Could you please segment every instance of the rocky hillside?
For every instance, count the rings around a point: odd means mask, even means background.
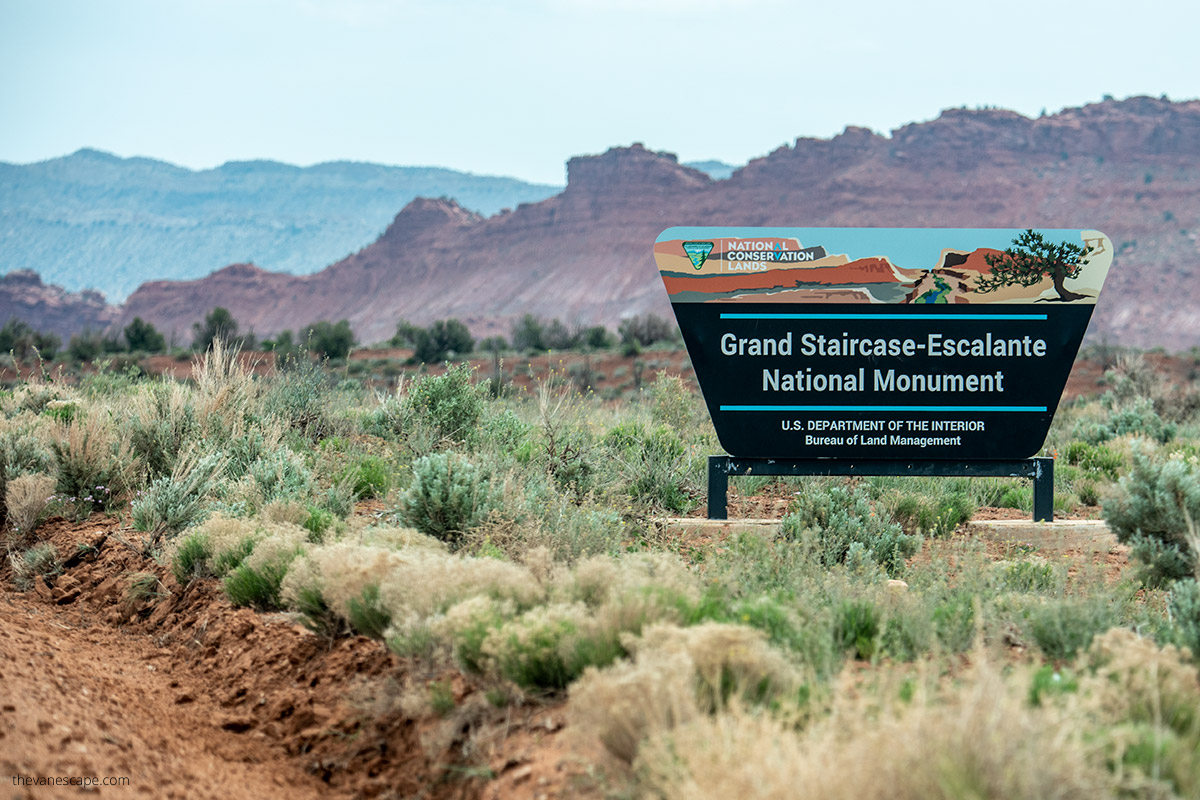
[[[0,320],[5,321],[15,318],[28,322],[38,331],[57,334],[64,344],[70,336],[85,330],[102,331],[110,327],[119,316],[121,309],[107,304],[103,296],[97,292],[88,290],[77,293],[68,292],[59,286],[45,284],[35,272],[19,269],[0,278]]]
[[[232,261],[250,260],[276,271],[298,274],[316,272],[377,238],[398,210],[417,196],[450,196],[466,207],[489,214],[522,202],[542,200],[561,189],[511,179],[471,175],[446,169],[338,162],[303,168],[270,161],[230,162],[214,169],[195,171],[145,158],[122,158],[86,148],[66,157],[25,165],[0,163],[0,273],[31,268],[45,280],[72,290],[97,289],[118,302],[146,280],[199,278]]]
[[[245,265],[230,267],[200,281],[147,283],[128,299],[122,320],[138,315],[182,334],[211,306],[226,305],[243,324],[264,335],[319,319],[350,319],[363,342],[387,338],[400,317],[419,323],[452,316],[466,320],[477,335],[507,331],[512,318],[526,312],[612,326],[623,316],[647,311],[668,312],[651,253],[655,237],[665,226],[689,224],[822,226],[1095,227],[1108,233],[1120,250],[1094,322],[1093,334],[1133,345],[1178,349],[1200,344],[1200,307],[1192,300],[1200,252],[1200,103],[1134,98],[1096,104],[1033,120],[1004,110],[947,110],[934,121],[906,126],[886,137],[855,127],[830,140],[799,139],[719,180],[637,145],[569,161],[567,189],[553,197],[484,219],[447,200],[418,200],[404,208],[376,243],[318,273],[301,277],[270,273]]]

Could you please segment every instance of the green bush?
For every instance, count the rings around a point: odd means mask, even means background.
[[[1193,550],[1188,538],[1195,536],[1200,523],[1200,470],[1194,460],[1176,454],[1166,459],[1156,458],[1141,450],[1135,450],[1131,471],[1120,480],[1116,492],[1102,505],[1105,519],[1118,540],[1131,546],[1132,555],[1142,564],[1143,579],[1149,586],[1158,586],[1191,575],[1196,560],[1200,555]]]
[[[255,545],[255,539],[251,536],[247,536],[232,546],[222,550],[216,557],[210,559],[210,569],[215,577],[222,578],[241,565],[252,552]]]
[[[391,623],[391,612],[381,603],[379,586],[372,584],[364,588],[360,596],[349,600],[347,606],[348,620],[355,631],[361,634],[380,641],[384,640],[384,632]]]
[[[308,514],[301,525],[310,532],[309,540],[318,543],[325,540],[327,532],[336,525],[338,517],[330,511],[310,504],[307,508]]]
[[[146,492],[133,501],[131,515],[134,529],[149,534],[144,544],[147,550],[153,550],[163,536],[170,537],[202,521],[208,513],[207,500],[216,487],[226,463],[225,458],[219,453],[211,453],[197,458],[192,457],[181,459],[172,474],[156,479]]]
[[[280,446],[265,453],[250,465],[248,472],[253,477],[263,503],[275,500],[306,500],[312,492],[314,482],[312,474],[306,465],[303,458],[286,447]]]
[[[426,363],[438,362],[448,358],[468,356],[474,348],[474,341],[465,324],[456,319],[437,320],[427,329],[413,328],[414,360]]]
[[[664,424],[647,433],[636,423],[625,423],[610,430],[605,439],[605,445],[617,458],[623,480],[632,499],[679,514],[685,513],[694,506],[696,496],[700,493],[699,482],[703,473],[703,458],[690,455],[683,441],[675,430]]]
[[[840,652],[850,652],[857,660],[869,660],[874,656],[879,645],[882,628],[880,611],[875,604],[867,600],[844,601],[837,607],[834,631],[835,645]]]
[[[1099,420],[1086,418],[1079,420],[1071,436],[1094,446],[1123,435],[1140,435],[1163,444],[1175,436],[1176,426],[1163,420],[1155,410],[1153,400],[1142,396],[1120,399],[1112,392],[1107,392],[1100,400],[1105,415]]]
[[[263,407],[268,410],[289,429],[298,431],[313,442],[333,434],[333,425],[330,415],[330,396],[332,392],[332,381],[319,362],[314,362],[304,350],[293,356],[286,356],[276,364],[278,371],[265,395]]]
[[[462,542],[464,534],[484,520],[495,504],[493,491],[487,474],[463,456],[450,453],[435,453],[420,459],[413,464],[413,481],[401,500],[400,514],[405,523],[421,532],[441,540],[453,547],[458,547]]]
[[[483,412],[484,404],[484,392],[472,384],[473,370],[467,363],[450,367],[442,376],[424,376],[414,380],[404,399],[404,406],[417,417],[431,426],[439,437],[458,442],[465,441],[474,431]]]
[[[954,491],[934,496],[905,494],[896,497],[891,504],[890,514],[907,531],[928,534],[937,537],[948,536],[975,513],[976,505],[966,493],[961,491]]]
[[[814,483],[809,485],[797,498],[782,523],[783,535],[796,540],[807,531],[816,537],[816,547],[821,563],[828,566],[846,562],[852,550],[859,551],[893,575],[901,571],[907,558],[915,553],[921,543],[918,536],[905,534],[901,526],[872,505],[866,493],[857,488],[835,486],[823,489]]]
[[[208,564],[211,554],[206,536],[199,532],[192,532],[181,538],[175,551],[172,563],[172,571],[178,584],[185,585],[195,578],[209,577],[214,573]]]
[[[1200,660],[1200,584],[1194,579],[1185,579],[1175,583],[1168,598],[1168,611],[1176,632],[1176,643],[1189,649],[1195,659]]]
[[[1038,646],[1047,657],[1056,661],[1063,661],[1073,658],[1079,651],[1087,648],[1095,636],[1111,628],[1116,622],[1115,615],[1102,598],[1080,598],[1064,600],[1051,600],[1030,610],[1028,620],[1028,631]]]
[[[385,459],[375,456],[363,456],[340,473],[336,480],[340,482],[345,480],[353,489],[354,496],[359,499],[380,497],[386,494],[392,483],[392,470]]]
[[[1116,480],[1121,470],[1124,466],[1124,460],[1120,453],[1115,452],[1104,444],[1091,444],[1081,441],[1072,441],[1067,446],[1064,453],[1064,458],[1068,464],[1078,466],[1086,471],[1099,474],[1111,480]]]
[[[20,553],[9,557],[14,583],[18,589],[24,591],[30,589],[38,577],[58,574],[62,570],[62,565],[54,546],[48,542],[42,542],[32,546]]]
[[[308,349],[324,358],[337,359],[343,359],[348,356],[355,343],[355,337],[348,320],[343,319],[335,324],[324,320],[308,325],[302,333],[302,340]]]
[[[486,660],[498,674],[526,689],[541,690],[563,690],[582,674],[585,668],[607,666],[626,653],[617,640],[615,633],[589,625],[587,613],[581,606],[560,605],[538,607],[492,631],[484,642],[483,649]]]
[[[278,610],[283,608],[280,597],[280,588],[287,571],[287,564],[270,563],[254,567],[244,562],[234,569],[223,581],[223,590],[230,602],[237,606],[247,606],[263,611]]]
[[[951,652],[961,652],[967,650],[973,642],[976,630],[975,625],[975,598],[968,593],[963,592],[951,595],[935,606],[932,616],[935,634],[942,647]]]
[[[1011,591],[1026,593],[1044,592],[1053,589],[1057,583],[1055,571],[1051,564],[1043,560],[1036,561],[1017,561],[1003,565],[1001,572],[1001,579],[1004,587]]]

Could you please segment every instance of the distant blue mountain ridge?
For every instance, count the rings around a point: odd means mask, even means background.
[[[372,243],[400,210],[415,197],[451,197],[463,206],[486,216],[558,193],[562,186],[528,183],[512,178],[476,175],[442,168],[390,166],[357,162],[328,162],[304,168],[268,160],[230,162],[209,170],[193,170],[150,158],[124,158],[93,149],[82,149],[70,155],[32,164],[0,163],[0,274],[26,269],[36,271],[44,281],[75,291],[93,287],[117,304],[143,282],[162,279],[181,280],[200,278],[231,263],[251,262],[267,270],[310,275]],[[690,164],[721,179],[735,168],[714,160]]]
[[[272,161],[231,162],[213,169],[196,171],[148,158],[123,158],[88,148],[67,156],[25,165],[0,162],[0,275],[19,269],[34,269],[45,281],[73,290],[96,288],[117,303],[146,280],[200,278],[232,262],[252,262],[266,269],[299,274],[315,272],[376,240],[400,209],[417,196],[453,197],[462,205],[487,216],[525,202],[537,202],[561,191],[561,186],[533,184],[511,178],[475,175],[442,168],[387,166],[367,163],[331,162],[303,168]]]

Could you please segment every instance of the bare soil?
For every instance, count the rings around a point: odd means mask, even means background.
[[[121,542],[130,532],[115,519],[97,516],[82,525],[55,518],[41,529],[65,562],[63,572],[25,592],[15,591],[8,563],[0,571],[0,776],[8,798],[48,798],[80,796],[170,798],[342,798],[361,797],[492,798],[575,797],[585,793],[584,767],[561,738],[565,725],[562,704],[530,702],[518,707],[496,709],[456,674],[426,674],[364,636],[325,641],[282,615],[264,615],[230,606],[213,580],[178,585],[168,571]],[[435,679],[449,684],[457,707],[446,716],[405,714],[400,700],[405,691],[425,695]],[[128,785],[92,788],[15,785],[14,776],[128,778]],[[150,597],[130,598],[130,578],[136,573],[156,576]]]

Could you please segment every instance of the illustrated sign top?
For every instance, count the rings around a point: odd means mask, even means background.
[[[723,447],[736,456],[874,458],[1024,458],[1041,447],[1095,303],[1112,262],[1112,242],[1100,231],[1082,229],[670,228],[657,237],[654,255]]]

